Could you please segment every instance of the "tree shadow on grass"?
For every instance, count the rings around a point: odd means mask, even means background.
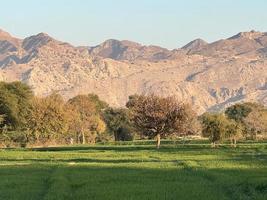
[[[96,151],[115,151],[120,152],[139,151],[144,151],[146,150],[158,152],[174,152],[178,150],[189,151],[211,149],[210,146],[206,145],[162,145],[160,149],[156,149],[156,147],[151,145],[134,146],[122,146],[124,145],[118,146],[120,145],[116,146],[112,145],[114,146],[77,146],[57,147],[52,147],[34,148],[30,148],[27,150],[38,151],[59,151],[57,152],[64,151],[91,151],[89,150]]]

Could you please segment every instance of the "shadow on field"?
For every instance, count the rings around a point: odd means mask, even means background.
[[[199,166],[198,163],[205,162],[208,160],[204,158],[202,159],[196,158],[198,159],[185,159],[187,160],[176,158],[178,159],[166,159],[162,160],[160,157],[150,156],[145,158],[135,159],[131,158],[127,159],[123,159],[117,158],[116,157],[104,159],[92,158],[67,158],[63,159],[61,158],[57,158],[57,156],[53,156],[55,157],[47,158],[16,158],[18,159],[10,158],[4,158],[0,159],[0,162],[12,162],[16,163],[25,162],[29,162],[35,164],[41,163],[46,164],[44,163],[57,164],[59,163],[64,164],[80,164],[85,163],[90,164],[88,163],[109,164],[126,164],[147,163],[151,163],[152,165],[158,163],[171,163],[175,165],[176,166],[180,166],[184,167],[186,162],[192,162],[197,164],[193,166],[195,167]],[[253,158],[255,163],[256,162],[262,162],[266,163],[267,161],[267,154],[261,153],[263,154],[247,154],[237,153],[235,156],[229,157],[222,156],[221,158],[216,158],[216,162],[226,162],[228,161],[232,163],[237,162],[239,163],[244,162],[250,162]],[[204,166],[200,167],[203,168]]]
[[[135,199],[141,200],[152,199],[158,200],[165,199],[171,200],[178,199],[197,199],[201,200],[224,199],[267,199],[267,176],[263,169],[240,169],[236,170],[222,169],[197,169],[187,170],[186,168],[168,169],[119,167],[115,167],[71,166],[73,167],[44,165],[42,166],[26,166],[0,167],[0,173],[1,177],[0,186],[1,191],[0,195],[0,199],[56,199],[60,200],[77,199],[108,199],[112,200]],[[11,185],[18,185],[21,187],[11,187]]]
[[[52,162],[59,163],[57,162],[66,163],[78,163],[76,164],[83,163],[101,163],[112,164],[131,163],[137,163],[154,162],[177,162],[176,160],[174,161],[173,160],[167,161],[162,161],[158,159],[149,159],[144,160],[134,159],[92,159],[88,158],[70,159],[58,159],[54,158],[50,159],[34,159],[36,158],[30,159],[25,158],[23,159],[0,159],[0,161],[5,162],[22,162],[20,161],[27,162],[45,162],[47,163]]]
[[[30,148],[27,150],[38,151],[91,151],[89,150],[98,151],[116,151],[120,152],[137,151],[149,150],[150,151],[169,152],[180,150],[187,151],[209,149],[211,149],[209,145],[173,145],[163,146],[159,149],[156,149],[156,147],[151,145],[135,146],[126,146],[120,145],[122,146],[79,146],[55,147],[50,147],[34,148]]]

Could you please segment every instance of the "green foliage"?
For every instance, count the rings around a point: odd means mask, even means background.
[[[105,102],[99,99],[98,95],[94,94],[88,94],[87,96],[89,100],[93,103],[97,112],[99,113],[104,109],[108,107],[108,104]]]
[[[103,116],[105,121],[107,125],[108,130],[114,135],[116,141],[126,141],[133,140],[133,126],[130,120],[130,114],[128,109],[124,109],[120,108],[116,109],[117,108],[108,108],[104,111]]]
[[[248,137],[256,139],[257,137],[257,133],[264,133],[267,129],[266,120],[267,122],[267,109],[262,105],[258,103],[257,103],[245,102],[247,103],[242,103],[233,105],[226,109],[225,113],[229,118],[234,120],[239,124],[242,126],[243,131],[243,135],[247,136]]]
[[[67,102],[58,94],[53,94],[43,98],[34,97],[30,87],[20,82],[14,82],[10,83],[0,82],[0,146],[26,146],[27,144],[40,145],[52,141],[58,144],[92,143],[111,140],[110,134],[114,136],[116,141],[122,140],[123,141],[133,140],[135,131],[139,131],[145,138],[153,139],[156,135],[158,141],[157,145],[159,148],[161,137],[175,138],[185,136],[198,134],[200,129],[200,125],[195,113],[191,106],[177,102],[174,98],[170,97],[164,98],[153,95],[136,95],[130,96],[127,105],[127,109],[117,108],[109,108],[107,103],[101,100],[96,94],[80,95],[74,97]],[[203,128],[202,132],[204,136],[209,137],[213,143],[229,140],[235,145],[237,140],[243,137],[255,139],[267,137],[267,110],[263,105],[255,103],[240,103],[227,108],[225,112],[225,116],[221,114],[206,114],[201,117]]]
[[[66,133],[68,124],[67,123],[67,116],[65,110],[64,100],[60,95],[56,94],[51,95],[43,98],[35,98],[32,102],[32,109],[30,117],[28,126],[32,133],[33,140],[39,142],[43,143],[50,140],[54,140],[59,139],[64,137]]]
[[[225,112],[225,114],[229,117],[227,118],[232,119],[236,121],[237,122],[242,123],[245,117],[249,116],[248,115],[252,110],[252,104],[250,103],[241,103],[243,104],[238,103],[238,104],[233,105],[227,108]]]
[[[236,122],[236,121],[229,119],[227,120],[229,121],[225,121],[226,125],[226,138],[233,138],[242,137],[242,126],[241,124]]]
[[[4,124],[11,128],[11,130],[25,129],[27,125],[27,121],[30,114],[31,107],[31,103],[30,103],[33,96],[33,94],[29,86],[20,82],[14,82],[10,83],[0,82],[0,115],[4,115]]]
[[[202,122],[203,130],[202,128],[202,133],[204,137],[208,137],[212,143],[214,143],[222,141],[226,138],[226,132],[228,121],[226,117],[222,114],[215,114],[205,113],[201,118]]]
[[[79,95],[73,98],[68,101],[68,106],[67,106],[70,111],[73,111],[70,113],[70,120],[71,122],[69,131],[74,133],[75,135],[76,133],[76,139],[77,143],[95,143],[96,139],[97,136],[105,131],[105,125],[101,117],[101,110],[105,108],[107,104],[99,99],[97,95],[93,95],[91,94],[89,95]]]

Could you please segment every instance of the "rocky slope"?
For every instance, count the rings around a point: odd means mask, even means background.
[[[143,46],[137,43],[126,41],[109,40],[95,47],[75,47],[67,43],[58,41],[43,33],[38,34],[21,40],[13,37],[0,29],[0,80],[5,81],[20,80],[30,85],[36,94],[41,96],[47,95],[53,91],[59,91],[66,99],[78,94],[95,93],[110,104],[114,106],[124,106],[128,96],[136,93],[140,94],[153,93],[166,96],[173,95],[183,101],[192,103],[199,113],[209,110],[210,111],[220,110],[234,103],[242,101],[258,101],[267,104],[267,34],[253,31],[240,33],[230,38],[214,42],[209,44],[199,39],[191,42],[180,49],[170,50],[155,46]]]

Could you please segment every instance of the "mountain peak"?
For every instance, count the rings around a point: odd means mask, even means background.
[[[36,37],[46,37],[53,38],[46,33],[42,32],[41,32],[37,34]]]
[[[196,39],[190,42],[181,48],[184,50],[192,51],[193,50],[198,50],[204,46],[208,44],[207,42],[199,38],[197,39]]]
[[[48,42],[53,41],[55,40],[47,34],[45,33],[39,33],[39,34],[28,37],[23,40],[23,48],[28,51],[29,50],[35,49],[45,45],[46,45]]]
[[[100,43],[100,47],[101,45],[106,46],[112,46],[116,45],[119,46],[117,45],[128,47],[138,47],[143,45],[140,44],[132,41],[126,40],[121,40],[113,39],[109,39],[105,41],[101,44]]]
[[[241,32],[229,38],[230,39],[237,39],[241,38],[254,39],[259,37],[265,34],[263,33],[258,31],[252,30],[248,32]]]

